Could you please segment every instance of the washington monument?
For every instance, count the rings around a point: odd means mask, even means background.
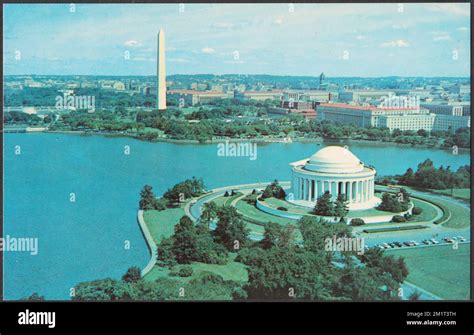
[[[166,110],[166,77],[165,54],[165,37],[164,30],[160,29],[157,40],[157,82],[158,86],[157,99],[157,104],[158,110]]]

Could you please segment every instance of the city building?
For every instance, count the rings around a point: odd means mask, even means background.
[[[326,103],[335,99],[335,97],[333,93],[327,91],[317,90],[286,90],[283,94],[283,100],[289,101],[300,102],[322,102]]]
[[[433,102],[429,103],[421,103],[421,107],[428,109],[431,112],[438,115],[443,115],[464,116],[470,116],[471,112],[470,103],[449,103],[441,102],[439,103]]]
[[[349,91],[345,91],[339,92],[338,98],[340,102],[350,102],[359,103],[368,101],[373,100],[378,100],[395,94],[394,91],[388,90],[351,90]]]
[[[403,107],[399,108],[383,108],[371,106],[364,106],[336,103],[338,104],[320,104],[316,106],[317,118],[321,120],[327,120],[344,124],[352,124],[361,127],[372,127],[389,128],[392,132],[395,128],[404,131],[417,131],[421,129],[425,130],[429,132],[433,130],[442,130],[446,131],[450,129],[455,130],[462,127],[470,127],[470,116],[447,115],[431,113],[430,110],[424,107],[408,108]]]
[[[235,92],[235,98],[241,100],[255,100],[259,101],[272,100],[281,100],[283,96],[283,91],[281,90],[274,90],[270,91],[251,91]]]
[[[445,115],[441,114],[435,116],[435,120],[433,126],[434,131],[438,130],[445,131],[450,130],[455,131],[460,128],[470,128],[471,124],[470,125],[471,116],[463,116]]]
[[[317,199],[328,190],[334,200],[340,194],[344,194],[348,202],[348,206],[350,210],[357,210],[373,208],[380,203],[380,199],[374,196],[374,182],[376,171],[373,167],[367,166],[363,162],[347,149],[339,146],[327,146],[314,154],[309,158],[295,162],[290,164],[292,173],[291,186],[292,200],[290,195],[287,200],[306,207],[313,207],[317,204]]]
[[[228,98],[233,98],[233,92],[226,93],[217,91],[207,91],[185,90],[170,90],[166,93],[170,98],[177,99],[185,105],[180,107],[189,106],[193,106],[200,103],[204,104],[217,99]]]
[[[459,95],[470,95],[470,84],[461,84],[459,83],[449,88],[449,91],[452,93]]]
[[[165,38],[164,31],[160,28],[157,39],[157,82],[158,86],[157,91],[157,104],[158,110],[166,110],[166,76],[165,53]]]

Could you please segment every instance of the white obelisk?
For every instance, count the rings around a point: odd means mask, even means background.
[[[157,104],[158,110],[166,110],[166,77],[165,54],[165,37],[164,32],[161,28],[158,34],[157,49],[157,82],[158,86],[157,99]]]

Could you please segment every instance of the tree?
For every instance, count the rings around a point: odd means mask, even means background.
[[[332,200],[331,199],[331,195],[329,191],[325,191],[324,194],[317,198],[317,200],[316,205],[314,209],[314,213],[317,215],[328,216],[333,216],[334,214],[334,204]]]
[[[348,204],[347,197],[343,194],[339,194],[335,202],[334,207],[334,211],[333,215],[336,217],[340,218],[341,220],[345,218],[349,212],[348,208]]]
[[[382,200],[381,204],[376,208],[380,210],[392,212],[396,213],[408,210],[410,199],[409,194],[403,188],[398,195],[393,195],[389,193],[384,193],[382,196]]]
[[[175,231],[173,237],[173,244],[172,251],[175,258],[178,263],[183,264],[188,264],[192,262],[194,258],[194,253],[196,246],[196,237],[197,239],[195,228],[193,223],[188,216],[182,216],[180,221],[175,227]]]
[[[156,199],[151,186],[147,185],[145,185],[140,194],[141,200],[140,198],[139,207],[142,210],[165,210],[168,203],[167,199],[164,198]]]
[[[149,210],[154,209],[155,197],[151,186],[147,185],[146,184],[140,194],[141,198],[139,204],[139,208],[143,210]]]
[[[266,187],[262,194],[262,199],[273,197],[280,199],[285,199],[286,194],[282,187],[279,185],[278,180],[275,179],[271,184]]]
[[[77,301],[110,301],[127,300],[131,300],[132,292],[130,286],[126,283],[108,278],[101,280],[96,280],[91,282],[87,282],[81,283],[75,286],[75,294],[72,298],[72,300]]]
[[[280,224],[269,222],[265,225],[264,236],[260,243],[260,244],[263,249],[269,249],[273,247],[288,248],[294,246],[293,239],[294,227],[291,225],[287,225],[286,227],[282,227]]]
[[[298,227],[303,238],[303,245],[306,250],[317,253],[324,253],[327,260],[331,260],[331,254],[325,252],[326,238],[334,239],[333,238],[351,237],[351,227],[342,223],[329,223],[323,219],[305,216],[298,221]]]
[[[217,218],[217,214],[218,206],[212,201],[205,203],[202,208],[202,212],[200,218],[201,222],[209,227],[210,223]]]
[[[173,252],[173,245],[174,243],[173,238],[162,238],[162,239],[159,245],[158,244],[157,257],[158,261],[164,266],[172,267],[176,264],[176,260],[175,256]]]
[[[135,282],[139,281],[141,278],[141,271],[138,267],[134,266],[135,267],[130,267],[124,275],[123,274],[122,280],[129,283],[132,282],[132,283]]]
[[[247,237],[249,232],[244,223],[242,219],[242,215],[233,207],[229,206],[223,206],[219,208],[217,214],[218,220],[216,228],[213,232],[214,237],[215,241],[221,244],[226,247],[230,251],[235,251],[236,241],[239,247],[244,246],[247,241]]]
[[[39,295],[37,292],[35,292],[32,294],[27,298],[24,298],[20,300],[37,301],[43,301],[45,300],[44,296]]]
[[[249,277],[248,284],[243,287],[250,300],[292,300],[296,299],[305,300],[327,300],[332,298],[329,278],[330,278],[333,268],[327,266],[326,262],[316,254],[295,248],[290,249],[273,247],[260,253],[255,253],[253,258],[249,259],[248,268]]]

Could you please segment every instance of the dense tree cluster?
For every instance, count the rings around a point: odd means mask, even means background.
[[[358,259],[349,252],[342,258],[343,266],[339,267],[334,264],[333,253],[325,250],[326,239],[335,237],[351,237],[350,228],[344,224],[329,224],[320,219],[305,217],[299,222],[299,227],[303,236],[303,246],[295,245],[294,240],[286,238],[291,232],[286,228],[277,228],[273,225],[267,225],[265,229],[265,240],[241,251],[236,260],[241,261],[248,266],[249,280],[243,287],[245,299],[254,300],[379,300],[398,299],[394,293],[407,276],[406,266],[403,260],[385,256],[381,253],[366,252],[367,257]]]
[[[452,171],[449,166],[436,168],[430,159],[426,159],[425,161],[419,164],[416,173],[410,168],[402,175],[398,177],[398,182],[403,185],[422,188],[433,189],[460,188],[466,188],[470,187],[470,165],[460,166],[457,171]]]
[[[382,196],[382,203],[376,208],[383,211],[394,212],[396,213],[401,212],[408,210],[410,203],[410,196],[408,192],[403,188],[401,188],[398,194],[384,193]]]
[[[211,232],[206,225],[202,225],[195,226],[188,216],[183,216],[175,227],[174,234],[169,238],[163,238],[158,248],[158,259],[163,266],[173,266],[176,264],[189,264],[193,262],[201,262],[211,264],[225,264],[227,261],[227,252],[224,246],[215,242]]]
[[[332,200],[332,197],[329,191],[326,191],[324,194],[317,198],[317,202],[313,211],[314,214],[324,216],[332,216],[337,217],[341,219],[341,221],[347,216],[348,212],[348,202],[346,197],[343,193],[338,195],[335,201]]]
[[[273,197],[279,199],[285,199],[286,194],[282,187],[281,186],[276,179],[271,183],[271,184],[266,187],[261,196],[263,199]]]
[[[202,178],[191,177],[193,178],[188,179],[173,186],[173,188],[169,189],[163,194],[163,198],[167,199],[172,207],[174,205],[179,205],[179,203],[189,198],[201,195],[205,190],[204,182],[203,182]]]
[[[327,223],[322,219],[305,217],[300,220],[297,227],[300,231],[303,239],[302,244],[297,244],[294,237],[295,227],[268,223],[265,227],[264,238],[258,242],[247,242],[239,251],[235,261],[246,264],[248,273],[248,282],[229,281],[213,273],[203,272],[195,275],[191,266],[176,265],[176,261],[186,264],[197,260],[202,250],[199,246],[199,239],[205,235],[205,247],[217,244],[205,224],[200,223],[195,227],[188,217],[183,217],[175,229],[175,234],[169,239],[163,240],[159,248],[159,255],[172,255],[175,259],[173,266],[179,266],[170,272],[179,277],[189,277],[186,282],[168,277],[160,278],[153,282],[141,279],[137,268],[130,268],[121,280],[106,279],[77,284],[73,300],[229,300],[333,300],[348,301],[383,300],[398,299],[397,290],[408,274],[404,259],[385,255],[379,250],[371,249],[359,256],[353,251],[341,251],[327,250],[326,245],[328,239],[351,237],[351,227],[341,223]]]
[[[163,198],[157,199],[154,194],[151,186],[147,185],[146,184],[140,193],[139,209],[144,210],[163,210],[166,208],[167,204],[167,199]]]

